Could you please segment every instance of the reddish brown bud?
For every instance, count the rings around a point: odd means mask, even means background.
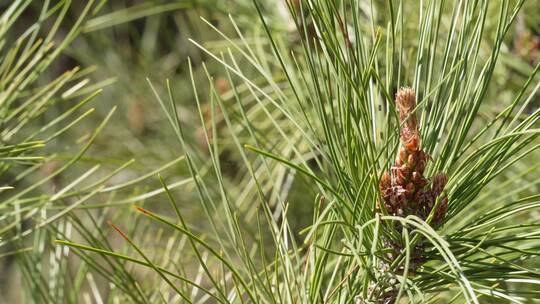
[[[415,165],[417,157],[416,158],[417,154],[410,154],[408,157],[407,161],[409,166],[411,166],[411,167]]]
[[[424,172],[427,160],[424,158],[419,158],[417,162],[415,167],[416,171],[422,175]]]
[[[405,148],[403,147],[401,147],[399,153],[399,158],[404,161],[405,160],[408,158],[408,154]]]
[[[402,140],[406,149],[411,152],[414,152],[419,150],[419,141],[418,136],[417,134],[413,134],[411,135],[407,135],[407,136],[404,140],[402,137]]]
[[[431,179],[431,187],[425,187],[430,182],[423,174],[430,157],[420,148],[420,137],[416,115],[413,111],[416,106],[416,98],[413,89],[403,88],[396,95],[396,103],[399,114],[401,126],[400,136],[401,146],[390,174],[386,171],[381,178],[379,186],[385,205],[389,214],[403,216],[414,215],[426,220],[430,213],[434,211],[435,217],[432,223],[434,228],[438,227],[442,222],[447,211],[448,199],[442,196],[438,207],[433,211],[437,199],[441,194],[447,182],[447,176],[441,173]]]
[[[447,197],[444,197],[441,201],[437,210],[436,211],[434,219],[434,223],[437,225],[440,225],[443,221],[447,211],[448,207],[448,201]]]
[[[437,196],[441,194],[446,184],[448,179],[444,173],[438,173],[433,179],[432,189],[433,193]]]
[[[403,87],[396,94],[396,104],[398,108],[400,114],[400,118],[405,118],[416,106],[416,101],[415,92],[410,88]]]
[[[398,200],[400,200],[396,197],[392,196],[391,195],[390,200],[389,202],[392,207],[394,207],[398,205]]]
[[[418,183],[421,181],[421,177],[422,178],[420,173],[416,171],[415,170],[412,174],[412,181],[416,183]]]
[[[407,166],[403,165],[401,170],[403,173],[406,179],[409,179],[411,175],[411,170],[409,166]]]
[[[411,182],[409,182],[406,186],[405,188],[407,196],[410,198],[411,198],[415,191],[415,185]]]
[[[406,168],[401,168],[396,171],[396,183],[399,185],[404,185],[408,177],[406,173],[407,173],[405,169]]]
[[[415,94],[413,90],[409,88],[402,88],[397,92],[396,97],[396,103],[399,113],[400,120],[402,127],[400,137],[402,142],[409,151],[414,151],[418,150],[418,128],[417,119],[415,113],[411,113],[416,106],[416,99]]]
[[[428,183],[427,179],[426,179],[423,177],[421,177],[417,184],[419,188],[421,188],[425,187]]]
[[[383,191],[391,187],[391,180],[390,176],[388,172],[385,172],[382,176],[379,184],[381,191]]]

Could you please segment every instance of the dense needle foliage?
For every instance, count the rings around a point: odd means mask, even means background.
[[[86,3],[17,1],[7,6],[0,18],[0,78],[2,195],[0,221],[0,257],[20,273],[21,299],[29,302],[260,303],[540,303],[540,224],[539,77],[540,32],[535,1],[510,0],[384,1],[345,0],[247,1],[185,1],[144,1],[124,6],[99,0]],[[75,62],[97,68],[76,68],[58,76],[46,69],[63,54]],[[111,100],[121,100],[122,118],[112,121]],[[40,12],[31,23],[20,18],[25,10]],[[92,98],[101,104],[96,111],[84,107]],[[95,111],[101,120],[85,118]],[[57,28],[73,30],[57,35]]]

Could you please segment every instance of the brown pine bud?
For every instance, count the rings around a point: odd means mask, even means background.
[[[402,131],[402,136],[401,138],[404,145],[407,150],[411,152],[414,152],[419,150],[419,141],[418,134],[416,133],[407,134],[403,135],[405,131]],[[408,132],[408,130],[404,130],[406,131]]]
[[[441,173],[431,179],[431,187],[426,187],[430,181],[423,175],[430,156],[420,148],[420,137],[417,119],[414,110],[416,106],[416,99],[414,91],[408,88],[401,88],[396,95],[396,103],[401,125],[400,136],[401,146],[390,174],[386,171],[381,178],[379,186],[385,205],[389,214],[403,216],[414,215],[426,220],[433,209],[447,182],[447,176]],[[435,216],[432,226],[437,227],[442,223],[448,207],[448,201],[447,197],[441,197],[441,202],[435,211]]]
[[[397,207],[398,203],[398,198],[394,196],[390,196],[390,200],[389,201],[390,207],[388,207],[386,208],[390,210],[389,211],[393,210],[396,205]]]
[[[413,195],[415,191],[415,185],[411,182],[409,182],[406,186],[405,188],[408,199],[409,197],[410,199]]]
[[[407,198],[406,197],[406,190],[402,188],[404,187],[399,187],[398,190],[397,197],[396,195],[398,205],[400,206],[404,204]]]
[[[402,167],[396,171],[396,184],[400,185],[404,185],[407,179],[407,176],[405,171]]]
[[[416,99],[414,90],[410,88],[404,87],[399,90],[396,94],[396,105],[397,105],[401,120],[405,119],[411,112],[416,106]]]
[[[421,176],[424,172],[427,161],[428,160],[424,157],[419,157],[416,164],[415,169]]]
[[[418,188],[422,188],[426,186],[428,184],[428,180],[426,178],[422,177],[421,177],[419,181],[417,182]]]
[[[401,147],[399,153],[399,158],[403,161],[404,161],[408,158],[408,154],[405,148],[403,147]]]
[[[444,173],[440,173],[433,177],[433,179],[432,190],[435,196],[439,196],[442,192],[447,182],[447,177]]]
[[[411,168],[409,166],[405,166],[407,167],[404,167],[402,171],[403,171],[403,173],[406,178],[406,179],[410,179],[412,172]]]
[[[381,190],[381,191],[385,191],[387,189],[391,187],[391,180],[390,176],[388,172],[385,172],[382,176],[380,181],[379,186]]]
[[[422,177],[420,173],[416,171],[415,170],[412,174],[412,181],[418,184],[421,181]]]
[[[444,220],[448,207],[448,201],[447,197],[443,197],[435,213],[434,220],[434,224],[437,226],[441,224]]]
[[[396,97],[396,103],[399,113],[400,121],[402,125],[402,128],[400,136],[401,140],[409,151],[416,151],[418,148],[418,126],[417,119],[415,113],[411,113],[416,106],[416,99],[415,94],[413,90],[409,88],[402,88],[397,92]]]
[[[429,209],[433,208],[435,202],[432,196],[430,195],[429,195],[427,200],[426,201],[427,206]]]
[[[415,165],[417,157],[418,154],[414,153],[413,154],[409,154],[407,161],[408,165],[411,167],[413,167]]]

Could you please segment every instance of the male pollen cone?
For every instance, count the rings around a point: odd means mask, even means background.
[[[430,179],[424,177],[424,172],[429,156],[420,148],[420,138],[417,118],[414,110],[416,106],[416,98],[414,90],[410,88],[401,88],[396,95],[396,104],[399,114],[401,127],[400,134],[401,145],[395,163],[391,168],[390,172],[383,172],[379,185],[385,208],[389,214],[401,216],[415,215],[426,220],[435,205],[437,199],[442,193],[447,181],[447,176],[443,172]],[[443,222],[447,209],[447,197],[442,197],[431,225],[437,227]]]

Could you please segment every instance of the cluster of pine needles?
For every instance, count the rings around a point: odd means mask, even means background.
[[[440,1],[298,0],[50,1],[14,0],[0,7],[0,302],[48,303],[540,303],[540,126],[540,26],[535,1],[517,0]]]

